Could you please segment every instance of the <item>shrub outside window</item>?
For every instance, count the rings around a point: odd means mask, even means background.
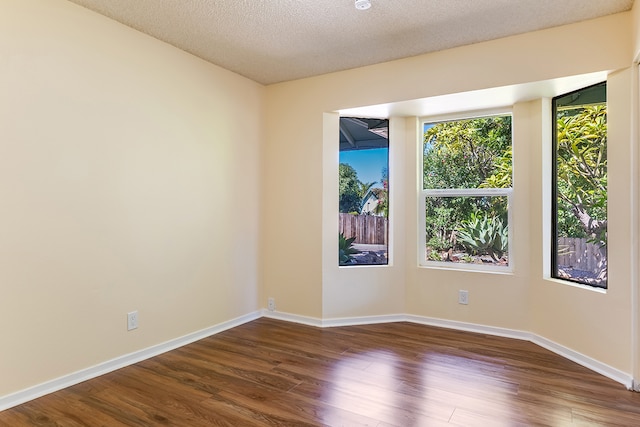
[[[422,187],[420,204],[421,222],[424,231],[421,235],[420,250],[420,264],[426,266],[453,266],[457,268],[481,270],[510,270],[509,253],[509,209],[512,190],[512,118],[510,114],[496,115],[449,121],[423,123],[423,150]]]
[[[551,255],[552,277],[599,288],[607,288],[607,142],[607,118],[606,83],[602,83],[553,98],[552,102],[554,126],[552,221],[553,233]]]

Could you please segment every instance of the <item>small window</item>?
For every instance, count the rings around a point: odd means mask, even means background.
[[[376,265],[388,265],[389,181],[389,156],[388,119],[381,119],[342,117],[340,121],[339,178],[339,266]]]
[[[422,187],[420,207],[424,225],[421,246],[421,265],[446,265],[469,269],[509,269],[509,208],[512,191],[512,115],[496,115],[492,116],[442,122],[423,122],[423,150]]]
[[[556,97],[552,101],[554,129],[553,172],[552,220],[553,234],[551,255],[552,259],[552,277],[599,288],[607,288],[607,120],[606,82]]]

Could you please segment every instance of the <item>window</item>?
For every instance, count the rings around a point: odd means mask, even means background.
[[[554,129],[553,136],[552,236],[552,277],[601,288],[607,288],[607,119],[606,82],[553,98],[552,105]]]
[[[389,176],[388,171],[389,158],[388,154],[389,144],[388,133],[389,121],[385,119],[342,117],[340,121],[339,194],[339,266],[372,265],[388,265]]]
[[[512,118],[509,113],[461,120],[423,123],[423,156],[422,187],[420,208],[424,233],[421,237],[421,265],[446,265],[469,269],[509,269],[509,209],[512,190]]]

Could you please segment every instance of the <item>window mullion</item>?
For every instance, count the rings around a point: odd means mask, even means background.
[[[457,188],[455,189],[424,189],[422,193],[428,197],[447,197],[470,196],[508,196],[513,192],[512,188]]]

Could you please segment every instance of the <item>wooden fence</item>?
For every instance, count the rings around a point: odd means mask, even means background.
[[[600,250],[598,245],[590,243],[584,238],[572,238],[558,237],[558,246],[559,254],[557,260],[558,266],[571,267],[580,270],[596,273],[600,270],[598,266],[601,258]]]
[[[346,213],[339,213],[339,232],[343,234],[346,238],[356,237],[354,243],[359,244],[375,244],[384,245],[388,244],[388,221],[385,217],[370,215],[354,215]]]

